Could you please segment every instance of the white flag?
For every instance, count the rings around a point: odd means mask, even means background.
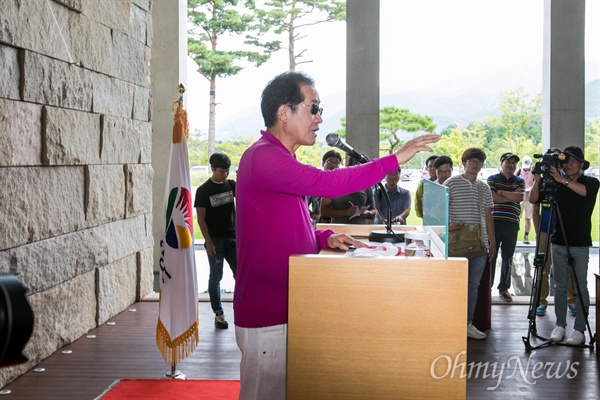
[[[199,341],[198,332],[198,295],[194,247],[192,200],[190,185],[189,164],[187,143],[188,131],[187,114],[183,108],[181,100],[173,104],[177,108],[174,119],[173,140],[167,177],[165,198],[164,228],[161,240],[159,317],[156,332],[157,344],[165,362],[172,366],[176,365],[194,351]]]

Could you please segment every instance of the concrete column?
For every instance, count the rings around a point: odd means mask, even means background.
[[[371,158],[377,157],[379,148],[379,45],[380,23],[380,5],[379,0],[347,0],[347,50],[346,113],[347,123],[346,128],[347,142],[360,151],[365,153]]]
[[[585,26],[585,0],[545,0],[544,9],[544,51],[542,105],[543,118],[542,133],[542,144],[544,152],[551,147],[557,147],[563,149],[572,144],[584,148],[584,126],[585,120],[584,107],[585,103],[584,50]]]
[[[182,83],[187,87],[186,63],[187,59],[187,0],[176,1],[155,1],[152,5],[153,31],[154,32],[151,59],[151,86],[153,101],[152,124],[152,166],[154,171],[153,188],[153,227],[154,249],[154,270],[158,269],[160,257],[160,247],[161,233],[164,228],[164,202],[166,177],[170,155],[173,123],[173,116],[171,112],[172,103],[178,99],[178,84]],[[186,107],[186,96],[184,95],[184,107]]]

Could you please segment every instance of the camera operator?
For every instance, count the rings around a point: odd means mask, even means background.
[[[589,257],[589,248],[592,244],[591,237],[591,218],[600,182],[594,178],[583,175],[581,171],[589,168],[589,162],[584,159],[583,151],[579,147],[569,146],[562,153],[557,152],[549,158],[555,160],[555,165],[538,165],[534,168],[535,178],[530,197],[532,204],[542,201],[549,195],[553,195],[560,215],[556,218],[552,241],[551,252],[553,273],[555,284],[554,302],[555,306],[556,326],[552,331],[550,339],[554,342],[561,342],[565,335],[567,304],[567,287],[571,268],[568,261],[567,246],[574,263],[574,271],[580,288],[581,299],[579,303],[583,302],[585,309],[577,313],[574,326],[574,331],[566,343],[572,345],[580,345],[585,342],[586,314],[589,307],[589,295],[587,279],[587,272]],[[561,175],[557,168],[560,165],[565,175]],[[543,156],[543,164],[547,157]]]

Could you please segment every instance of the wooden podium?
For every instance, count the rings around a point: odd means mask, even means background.
[[[289,286],[287,395],[288,400],[325,399],[397,399],[466,398],[466,328],[468,265],[466,259],[425,259],[397,257],[362,258],[339,255],[316,255],[294,256],[290,257]]]

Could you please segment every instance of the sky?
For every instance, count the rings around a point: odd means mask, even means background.
[[[434,96],[448,96],[471,92],[484,93],[497,93],[522,87],[531,94],[540,93],[542,88],[543,30],[544,0],[381,0],[380,49],[380,95],[398,92],[411,91]],[[236,132],[232,122],[248,116],[248,130],[257,137],[262,127],[260,113],[260,94],[269,80],[288,68],[287,51],[279,51],[260,67],[248,66],[236,76],[217,79],[216,95],[217,100],[216,141],[228,136],[248,136],[248,132]],[[322,24],[305,31],[307,37],[297,44],[297,48],[307,48],[305,59],[314,61],[296,68],[314,78],[324,111],[322,128],[328,127],[327,122],[339,125],[339,121],[327,121],[327,105],[341,107],[345,91],[346,27],[344,22]],[[188,58],[187,107],[191,130],[208,131],[209,101],[209,82],[197,73],[194,61]],[[586,0],[586,83],[600,77],[600,0]],[[219,45],[228,46],[233,41],[223,40]]]

